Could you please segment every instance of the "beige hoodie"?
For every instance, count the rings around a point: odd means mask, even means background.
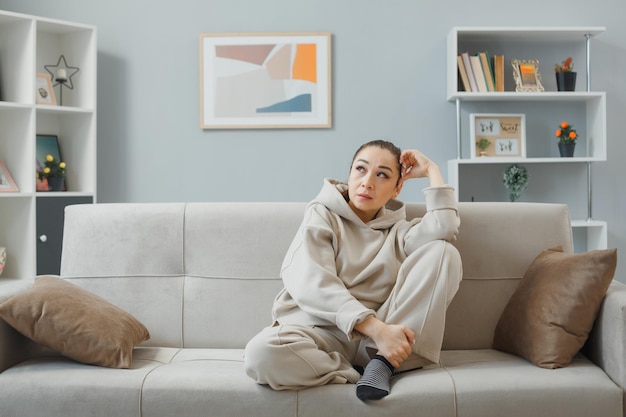
[[[401,262],[414,250],[425,243],[440,239],[453,241],[456,237],[460,223],[453,188],[446,186],[425,188],[427,212],[423,218],[407,221],[404,203],[392,199],[367,225],[360,220],[347,203],[347,184],[336,180],[327,179],[317,197],[309,203],[299,229],[284,259],[281,271],[284,288],[276,297],[272,313],[275,321],[285,324],[336,326],[346,334],[349,339],[360,337],[354,326],[374,314],[388,297],[395,283]]]

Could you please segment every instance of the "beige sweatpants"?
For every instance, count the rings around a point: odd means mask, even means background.
[[[347,336],[335,326],[324,327],[279,323],[263,330],[247,344],[245,352],[245,372],[260,384],[266,384],[276,390],[291,390],[334,383],[356,383],[361,376],[352,365],[366,365],[369,360],[369,351],[375,352],[376,347],[370,339],[348,341]],[[460,256],[456,248],[446,241],[438,240],[424,245],[409,256],[401,266],[396,283],[388,299],[377,311],[377,318],[388,324],[402,324],[413,330],[416,336],[416,342],[413,348],[414,355],[410,356],[398,370],[411,369],[425,364],[438,362],[443,339],[446,311],[458,288],[462,277],[462,268]]]

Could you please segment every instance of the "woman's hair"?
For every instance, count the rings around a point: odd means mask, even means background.
[[[399,176],[397,182],[398,184],[401,178],[402,168],[400,161],[401,153],[401,149],[392,143],[388,141],[382,140],[372,140],[372,141],[365,143],[358,148],[354,155],[352,160],[350,170],[352,167],[352,165],[358,154],[364,149],[368,147],[377,147],[382,149],[387,150],[393,154],[397,161]]]

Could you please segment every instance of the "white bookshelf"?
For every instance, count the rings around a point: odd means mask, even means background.
[[[591,90],[590,47],[593,38],[605,31],[603,27],[455,27],[450,30],[447,41],[447,99],[456,105],[457,158],[448,161],[448,181],[455,186],[460,201],[496,199],[493,192],[482,192],[479,185],[481,180],[468,181],[467,177],[481,177],[484,184],[501,184],[501,175],[506,166],[516,163],[525,166],[533,179],[533,169],[542,173],[549,171],[556,175],[563,170],[577,170],[576,178],[585,183],[577,185],[584,190],[576,204],[585,206],[585,213],[572,221],[574,237],[581,242],[579,250],[607,248],[607,223],[593,218],[592,208],[591,167],[593,163],[607,161],[606,92]],[[470,113],[522,113],[526,115],[526,157],[481,157],[471,158]],[[483,93],[459,91],[457,55],[463,52],[473,54],[486,50],[491,55],[505,55],[505,91]],[[516,92],[510,61],[514,59],[539,59],[544,92]],[[559,156],[553,132],[562,120],[567,120],[575,126],[580,136],[577,142],[575,158],[563,158]],[[578,78],[575,92],[557,92],[553,67],[557,63],[568,57],[573,56]],[[550,201],[548,189],[545,196],[537,196],[537,201]],[[503,200],[506,192],[499,193]]]
[[[4,161],[18,187],[18,192],[0,192],[0,245],[7,247],[8,257],[6,266],[0,280],[19,279],[31,279],[37,274],[38,242],[36,215],[37,207],[50,199],[78,197],[96,202],[96,67],[97,63],[96,28],[92,26],[9,12],[0,11],[0,141],[0,160]],[[35,166],[36,134],[52,134],[58,136],[63,160],[67,163],[67,192],[36,192]],[[38,105],[35,99],[36,73],[46,73],[44,65],[56,64],[60,55],[64,55],[69,65],[81,68],[73,78],[74,89],[63,88],[63,106]],[[62,222],[62,217],[49,221]],[[59,91],[56,86],[57,104]]]

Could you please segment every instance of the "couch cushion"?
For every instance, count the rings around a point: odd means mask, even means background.
[[[576,356],[569,367],[557,369],[546,369],[534,366],[524,359],[510,354],[490,349],[474,350],[442,351],[441,363],[455,384],[457,415],[465,417],[492,417],[515,416],[552,417],[599,416],[606,417],[622,417],[622,390],[598,367],[585,357]],[[416,395],[420,395],[418,385],[416,384]]]
[[[185,417],[224,416],[250,416],[267,417],[290,416],[296,415],[298,392],[280,392],[257,384],[245,374],[243,366],[243,349],[182,349],[166,364],[157,368],[148,375],[143,385],[142,396],[142,411],[144,416],[161,417],[180,416],[182,411]],[[158,354],[158,350],[148,348],[146,352],[138,353],[138,358]]]
[[[147,416],[141,412],[141,387],[147,375],[163,363],[154,360],[135,357],[130,369],[120,369],[92,366],[76,362],[61,356],[56,357],[44,357],[23,362],[0,374],[0,416],[37,416],[92,417],[113,416],[134,417]]]
[[[511,298],[498,322],[494,337],[494,348],[524,357],[540,367],[555,368],[567,366],[586,341],[616,268],[617,257],[615,249],[598,250],[580,254],[565,253],[561,247],[543,250],[531,264],[515,292]]]
[[[34,285],[27,290],[14,296],[0,305],[0,317],[25,336],[70,358],[85,363],[116,368],[128,368],[131,364],[133,347],[150,337],[147,329],[131,315],[101,298],[75,285],[53,276],[41,276],[36,279]]]
[[[185,276],[124,276],[100,278],[86,277],[64,277],[65,280],[77,285],[112,302],[135,317],[146,326],[150,333],[150,339],[142,343],[141,346],[162,347],[183,347],[183,295],[185,284]]]
[[[152,336],[144,345],[178,347],[243,348],[246,342],[263,327],[271,324],[271,308],[274,297],[282,286],[279,274],[282,259],[301,221],[306,203],[125,203],[69,206],[66,213],[61,273],[63,277],[123,308],[146,324]],[[463,261],[464,275],[459,291],[448,309],[443,346],[447,349],[491,348],[495,326],[506,304],[533,258],[547,246],[563,245],[568,250],[572,245],[567,206],[559,204],[522,203],[460,203],[461,228],[458,240],[453,244],[459,249]],[[424,215],[424,203],[408,203],[406,215],[411,218]],[[238,332],[227,331],[232,320],[237,320]],[[142,294],[139,302],[134,294]]]
[[[527,415],[535,417],[573,417],[586,416],[621,417],[622,392],[601,369],[582,356],[576,357],[570,367],[553,370],[547,370],[533,366],[517,356],[492,350],[443,351],[440,365],[392,377],[392,394],[375,404],[362,402],[356,397],[354,384],[330,385],[296,391],[275,391],[255,383],[243,371],[243,349],[203,349],[147,348],[139,347],[133,353],[134,360],[131,369],[115,369],[85,365],[60,357],[51,357],[29,360],[0,374],[0,416],[34,416],[41,415],[71,417],[84,417],[105,415],[166,417],[179,416],[257,416],[278,417],[334,415],[349,417],[379,417],[383,415],[404,415],[438,417],[498,417],[506,415]]]
[[[256,384],[243,370],[243,349],[182,349],[169,363],[154,370],[146,379],[142,396],[142,409],[145,415],[167,417],[178,415],[181,403],[185,404],[185,416],[235,416],[276,417],[309,416],[380,417],[382,406],[384,415],[408,415],[436,417],[449,417],[455,415],[454,400],[454,385],[445,371],[436,366],[422,373],[408,373],[392,380],[392,393],[378,404],[364,403],[357,398],[354,384],[330,385],[294,391],[275,391],[266,386]],[[137,356],[145,357],[144,353]],[[416,403],[419,409],[415,410]]]
[[[272,324],[271,313],[273,300],[282,287],[280,276],[280,265],[302,219],[306,203],[189,203],[185,209],[184,238],[185,245],[184,260],[186,277],[184,291],[183,321],[184,347],[243,348],[250,339],[264,327]],[[234,322],[237,330],[232,332]]]
[[[61,277],[96,277],[100,278],[126,276],[155,277],[183,275],[183,232],[185,203],[157,203],[153,204],[131,203],[109,204],[93,204],[66,206],[61,265]]]
[[[491,348],[496,324],[506,304],[518,285],[529,265],[539,252],[547,247],[561,245],[570,252],[573,245],[567,205],[559,204],[524,203],[462,202],[458,204],[461,224],[457,241],[453,242],[461,254],[463,266],[463,278],[459,290],[448,309],[443,344],[443,349],[472,349]],[[418,203],[410,203],[407,208],[408,217],[419,216]]]
[[[294,415],[301,416],[375,417],[396,416],[429,417],[443,417],[466,416],[466,410],[457,410],[456,405],[454,383],[445,369],[435,365],[423,369],[409,372],[391,378],[391,390],[389,395],[378,401],[363,402],[356,397],[356,389],[354,384],[336,385],[327,385],[300,391],[298,395],[298,410]]]

